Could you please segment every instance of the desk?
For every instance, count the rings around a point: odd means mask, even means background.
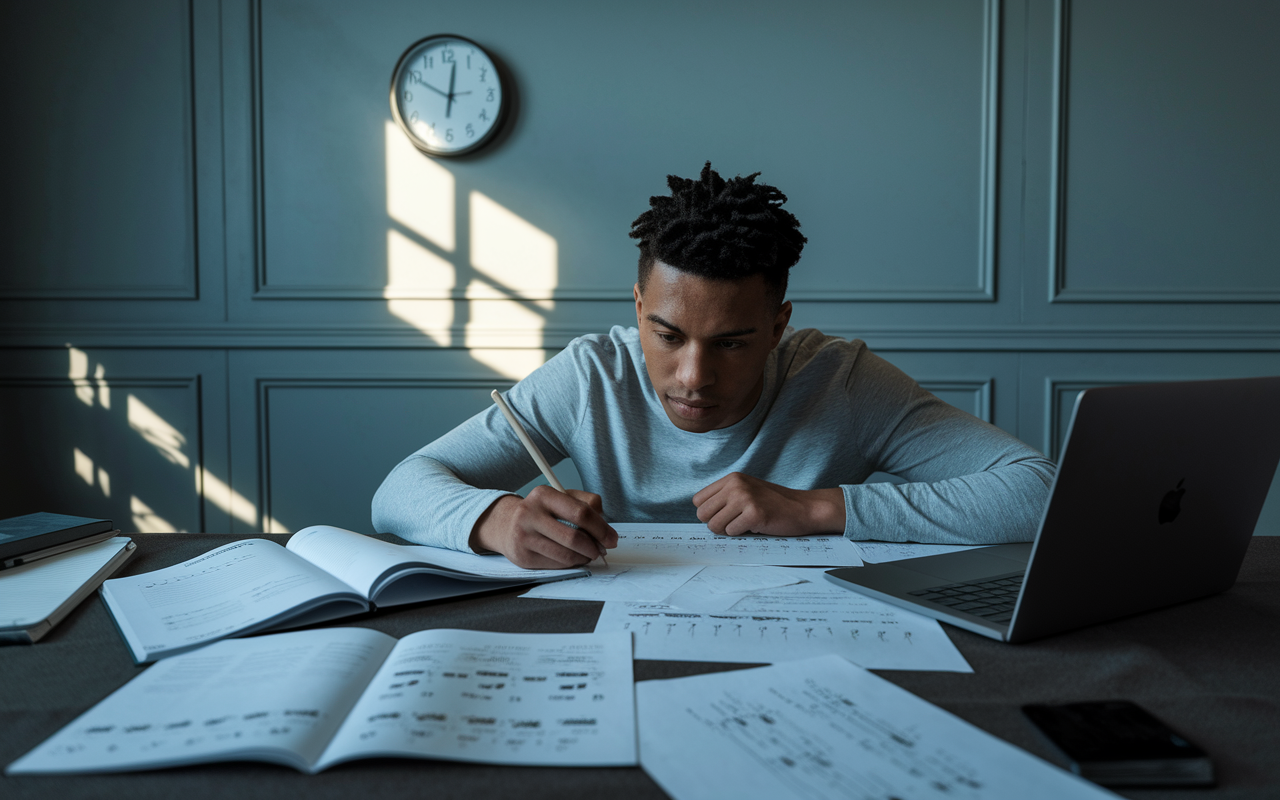
[[[882,671],[878,674],[1002,738],[1052,761],[1051,752],[1020,714],[1019,705],[1030,702],[1062,702],[1119,697],[1138,701],[1212,753],[1221,782],[1217,790],[1125,790],[1132,798],[1280,798],[1280,537],[1254,538],[1237,584],[1224,595],[1017,647],[1005,645],[948,626],[947,631],[977,672],[973,674]],[[498,767],[411,760],[384,760],[349,763],[317,776],[304,776],[285,768],[248,762],[109,776],[0,778],[0,795],[5,798],[178,797],[189,800],[208,797],[269,798],[305,793],[308,798],[423,796],[433,798],[661,798],[666,796],[639,768],[593,769]],[[0,763],[8,764],[139,673],[97,595],[77,609],[36,646],[0,648]],[[398,637],[430,626],[516,632],[590,632],[601,603],[518,599],[519,589],[385,612],[350,623],[374,628]],[[233,537],[197,534],[150,534],[134,536],[140,547],[123,574],[135,574],[168,566],[230,541]],[[674,677],[738,668],[742,665],[641,661],[634,666],[637,680]]]

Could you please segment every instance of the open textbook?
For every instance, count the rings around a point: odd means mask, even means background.
[[[497,764],[572,766],[626,766],[638,763],[630,635],[618,634],[514,634],[445,629],[420,631],[399,640],[364,627],[301,631],[220,642],[154,665],[8,767],[7,774],[120,772],[223,761],[266,761],[313,773],[346,761],[378,757],[434,758]]]
[[[137,663],[168,657],[221,638],[319,623],[367,611],[374,607],[394,606],[588,574],[583,569],[533,570],[519,568],[503,556],[470,554],[434,547],[393,544],[332,526],[313,526],[294,533],[286,547],[260,538],[234,542],[169,568],[104,582],[101,593]]]

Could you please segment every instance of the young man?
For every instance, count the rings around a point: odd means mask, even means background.
[[[634,291],[638,327],[581,337],[510,390],[506,398],[549,463],[571,457],[590,493],[537,487],[524,499],[511,493],[538,475],[538,469],[494,406],[399,463],[380,487],[373,501],[374,529],[425,544],[502,553],[521,567],[550,568],[584,564],[616,544],[616,533],[605,521],[704,522],[716,533],[790,536],[839,532],[852,539],[978,544],[1029,540],[1034,533],[1055,469],[1041,454],[995,427],[942,402],[857,341],[787,328],[793,307],[784,299],[788,275],[806,241],[781,192],[750,177],[724,180],[706,164],[698,180],[668,176],[671,196],[654,197],[629,234],[640,241],[639,275]],[[862,483],[877,470],[905,478],[906,484]]]

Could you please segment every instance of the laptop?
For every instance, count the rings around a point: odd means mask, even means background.
[[[1034,541],[828,571],[826,578],[849,589],[997,640],[1019,643],[1223,592],[1234,583],[1280,460],[1280,376],[1111,387],[1085,390],[1077,398],[1055,480]]]

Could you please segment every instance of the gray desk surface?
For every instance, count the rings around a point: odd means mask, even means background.
[[[1214,790],[1126,790],[1123,795],[1135,798],[1280,798],[1280,538],[1260,537],[1253,540],[1237,584],[1223,595],[1026,645],[1008,646],[948,626],[947,631],[975,669],[975,674],[879,671],[886,678],[1007,741],[1052,760],[1051,752],[1018,711],[1022,703],[1127,698],[1142,704],[1210,752],[1217,765],[1220,786]],[[310,798],[420,794],[434,798],[661,798],[666,795],[638,768],[588,769],[497,767],[391,759],[347,764],[317,776],[305,776],[279,766],[239,763],[110,776],[0,778],[0,797],[131,797],[234,797],[238,800],[304,792]],[[0,763],[7,765],[138,673],[99,598],[94,596],[35,646],[0,647]],[[390,611],[353,622],[398,636],[429,627],[535,632],[587,632],[593,630],[600,603],[518,599],[516,589],[493,594]],[[140,547],[124,574],[148,572],[205,552],[233,537],[197,534],[135,535]],[[722,664],[637,661],[636,680],[667,678],[742,667]]]

